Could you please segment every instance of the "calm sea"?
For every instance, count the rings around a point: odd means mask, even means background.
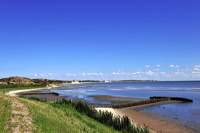
[[[164,119],[169,119],[188,127],[200,131],[200,81],[170,81],[166,82],[162,81],[160,82],[122,82],[100,83],[79,84],[75,85],[64,85],[59,88],[55,90],[51,90],[51,92],[56,92],[63,96],[67,96],[71,99],[79,99],[84,100],[92,104],[94,103],[103,104],[109,104],[109,102],[101,102],[89,96],[96,95],[107,95],[121,97],[145,98],[153,96],[164,96],[179,97],[183,97],[188,98],[193,100],[193,103],[178,103],[161,105],[149,107],[140,110],[143,111],[150,112],[160,116]]]

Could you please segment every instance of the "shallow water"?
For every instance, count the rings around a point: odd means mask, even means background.
[[[110,102],[102,102],[88,96],[97,95],[107,95],[121,97],[146,98],[153,96],[162,96],[179,97],[183,97],[188,98],[193,100],[193,103],[178,103],[162,105],[154,106],[141,109],[141,111],[144,111],[158,114],[164,118],[170,119],[176,122],[184,125],[196,130],[200,131],[200,89],[200,82],[196,81],[177,81],[179,82],[171,81],[166,82],[123,82],[101,83],[80,84],[76,85],[65,85],[55,90],[51,90],[51,92],[55,92],[60,94],[62,96],[67,96],[71,99],[79,99],[84,100],[90,103],[106,104],[110,104]]]

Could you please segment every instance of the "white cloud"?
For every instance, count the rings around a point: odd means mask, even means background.
[[[128,73],[120,72],[112,72],[111,76],[112,75],[128,75]]]
[[[86,74],[87,73],[82,73],[79,75],[85,76]]]
[[[150,69],[150,71],[147,71],[146,74],[151,76],[155,73],[154,72],[153,73]]]
[[[84,76],[103,76],[103,73],[82,73],[79,75]]]
[[[199,71],[200,69],[197,67],[193,68],[194,71]]]
[[[196,65],[193,67],[200,68],[200,65]]]
[[[170,65],[171,68],[179,68],[181,66],[177,65]]]
[[[191,72],[194,74],[200,74],[200,72],[194,71]]]
[[[147,65],[144,67],[150,68],[148,69],[152,68],[152,70],[144,71],[138,70],[131,72],[123,72],[123,70],[107,73],[100,73],[102,72],[97,73],[93,72],[94,73],[68,73],[64,74],[56,75],[50,73],[46,74],[38,74],[28,75],[28,77],[33,78],[41,78],[54,79],[71,80],[75,79],[80,80],[94,79],[95,80],[119,80],[134,79],[138,80],[141,79],[146,80],[144,79],[151,80],[149,79],[162,80],[199,80],[200,78],[200,65],[198,65],[190,66],[186,69],[185,65],[184,67],[180,67],[179,65],[170,65],[170,68],[174,68],[176,69],[172,69],[161,67],[161,65],[155,65],[153,66]]]
[[[26,75],[29,77],[35,77],[33,78],[38,77],[36,78],[42,77],[40,78],[46,77],[50,77],[54,75],[52,74],[46,74],[48,75],[40,74],[35,74],[31,75]]]
[[[177,71],[178,72],[173,72],[176,74],[181,74],[181,72]]]
[[[200,74],[200,65],[195,65],[192,72],[194,74]]]
[[[161,75],[166,75],[166,72],[160,72]]]
[[[137,75],[141,74],[141,72],[134,72],[133,75]]]
[[[64,75],[68,76],[76,76],[76,74],[70,73],[68,73]]]
[[[151,67],[151,65],[147,65],[144,67],[149,68]]]

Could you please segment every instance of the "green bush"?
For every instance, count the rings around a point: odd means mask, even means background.
[[[44,85],[40,84],[0,84],[0,89],[14,88],[19,88],[32,87],[46,87]]]

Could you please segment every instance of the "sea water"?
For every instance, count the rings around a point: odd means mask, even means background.
[[[153,96],[160,96],[181,97],[188,98],[193,100],[193,103],[177,103],[161,105],[154,106],[141,109],[139,110],[149,112],[174,121],[188,127],[196,130],[200,132],[200,81],[161,81],[159,82],[121,82],[99,83],[90,83],[86,84],[68,85],[63,85],[55,90],[51,90],[51,92],[55,92],[60,94],[62,96],[68,96],[69,99],[79,99],[87,101],[88,103],[109,104],[111,103],[107,102],[102,102],[95,99],[89,96],[98,95],[106,95],[120,97],[146,98]]]

